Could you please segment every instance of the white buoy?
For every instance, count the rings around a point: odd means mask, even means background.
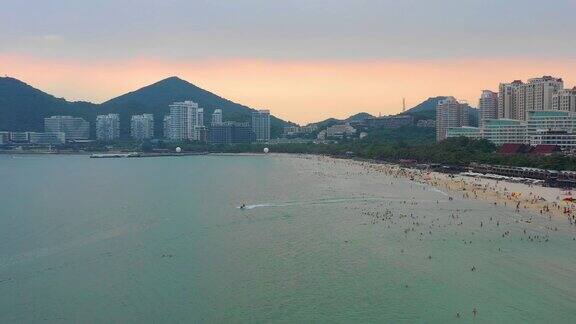
[[[180,147],[176,147],[175,151],[177,152],[175,153],[181,153],[182,149]]]
[[[269,147],[268,149],[267,147],[263,149],[263,151],[265,154],[269,153]]]

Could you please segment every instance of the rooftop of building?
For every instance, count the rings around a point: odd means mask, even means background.
[[[503,144],[498,151],[498,153],[503,154],[511,154],[528,153],[530,150],[530,146],[524,144],[506,143],[508,144]]]
[[[570,115],[570,111],[552,110],[540,110],[536,111],[532,110],[533,111],[528,111],[528,114],[530,118],[543,117],[565,117]]]
[[[471,126],[462,126],[460,127],[452,127],[448,128],[449,131],[462,132],[479,132],[480,130],[480,128]]]
[[[559,147],[554,145],[536,145],[530,152],[530,154],[539,155],[545,155],[552,154],[559,151]]]
[[[514,119],[488,119],[484,121],[484,125],[487,126],[500,126],[507,125],[505,126],[516,125],[522,125],[526,123],[522,121]]]

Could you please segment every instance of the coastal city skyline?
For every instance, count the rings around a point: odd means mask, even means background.
[[[567,16],[576,6],[573,1],[556,1],[550,7],[534,1],[467,1],[466,5],[448,0],[431,3],[423,1],[363,1],[353,4],[343,1],[292,1],[273,3],[253,0],[243,1],[241,5],[177,1],[161,2],[148,0],[139,2],[136,15],[129,6],[120,6],[110,0],[77,6],[65,1],[35,2],[36,11],[44,13],[42,20],[27,12],[28,1],[7,1],[0,16],[0,25],[4,31],[0,39],[0,73],[17,78],[56,95],[71,100],[86,100],[98,103],[166,77],[176,75],[201,87],[252,107],[267,107],[282,119],[304,124],[332,117],[343,118],[353,111],[387,115],[401,112],[403,97],[410,106],[436,95],[451,96],[475,104],[478,89],[499,90],[493,87],[501,80],[527,79],[539,75],[561,75],[567,84],[576,84],[575,50],[568,40],[575,23]],[[196,19],[189,21],[181,13],[196,12]],[[449,12],[453,19],[437,19]],[[61,12],[77,12],[73,15],[62,15]],[[555,27],[560,20],[563,28]]]
[[[0,323],[572,323],[576,314],[576,93],[575,0],[234,0],[48,0],[3,0],[0,12],[0,316]]]
[[[192,100],[176,101],[159,108],[165,112],[156,116],[158,121],[162,120],[161,130],[155,131],[155,116],[149,113],[127,115],[129,122],[128,132],[121,136],[120,114],[96,115],[94,139],[101,142],[111,142],[130,138],[137,141],[161,140],[168,141],[190,141],[213,144],[269,143],[272,138],[275,143],[308,143],[316,137],[315,143],[327,143],[339,139],[366,138],[369,131],[417,126],[427,128],[435,128],[437,142],[453,137],[483,138],[497,145],[508,144],[551,145],[570,153],[576,146],[576,135],[572,135],[576,127],[576,88],[565,84],[564,79],[556,76],[545,75],[522,80],[500,81],[497,92],[482,89],[476,110],[467,103],[452,96],[437,96],[431,107],[433,115],[414,115],[416,110],[432,98],[407,111],[405,106],[400,114],[384,116],[372,116],[363,112],[340,121],[333,119],[305,125],[289,124],[280,132],[271,133],[270,110],[249,110],[250,122],[239,122],[234,119],[225,121],[223,117],[234,112],[214,107],[205,124],[204,108]],[[50,145],[89,140],[90,122],[77,116],[53,115],[44,119],[44,134],[31,129],[15,132],[8,129],[1,130],[0,144],[15,144],[22,143]],[[170,78],[141,89],[135,93],[164,82],[175,82],[179,84],[190,84],[178,78]],[[164,96],[164,93],[153,90],[159,96]],[[323,124],[332,120],[328,125]]]

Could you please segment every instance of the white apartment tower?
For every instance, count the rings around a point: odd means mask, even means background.
[[[131,118],[131,126],[130,131],[131,133],[131,137],[135,139],[140,140],[150,139],[154,137],[154,116],[151,114],[143,114],[141,115],[133,115]]]
[[[517,113],[516,104],[518,88],[524,83],[520,80],[516,80],[511,83],[502,83],[499,85],[498,104],[498,119],[517,119]]]
[[[529,79],[527,84],[525,84],[521,87],[522,91],[518,95],[523,96],[524,106],[520,100],[518,103],[519,119],[527,120],[527,111],[533,111],[552,110],[553,102],[553,95],[564,88],[563,79],[548,76],[544,76],[540,78]]]
[[[564,85],[562,79],[549,76],[542,77],[529,79],[527,84],[517,80],[511,83],[501,83],[499,89],[499,104],[498,108],[499,114],[499,118],[504,118],[522,120],[527,120],[527,115],[529,111],[553,110],[553,97],[557,92],[562,90]]]
[[[576,112],[576,86],[572,89],[564,89],[559,91],[552,96],[552,109],[555,110],[567,111],[572,112]]]
[[[222,110],[220,109],[215,109],[212,115],[211,121],[211,125],[220,125],[223,123]]]
[[[203,109],[198,107],[198,104],[192,101],[185,101],[183,102],[175,102],[169,106],[170,108],[170,115],[168,120],[169,124],[168,126],[169,130],[169,138],[175,140],[200,140],[201,134],[203,132],[204,122]]]
[[[253,112],[252,113],[252,130],[255,135],[256,141],[263,142],[270,140],[270,110],[258,110]]]
[[[163,121],[163,134],[164,138],[169,139],[173,138],[172,137],[170,131],[171,133],[171,116],[169,115],[165,115]]]
[[[107,115],[98,115],[96,119],[96,136],[97,140],[106,141],[110,141],[118,139],[120,136],[120,129],[119,114],[109,114]]]
[[[453,97],[448,97],[443,100],[439,101],[436,111],[436,122],[437,142],[446,139],[446,133],[448,128],[457,127],[468,126],[469,121],[468,118],[468,112],[465,104],[460,103]]]
[[[488,90],[483,90],[481,96],[479,100],[479,122],[480,128],[486,120],[493,119],[498,119],[498,93]]]

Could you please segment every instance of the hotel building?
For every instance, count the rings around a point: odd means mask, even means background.
[[[552,96],[552,110],[560,110],[565,111],[576,112],[576,87],[570,89],[566,89],[560,90]]]
[[[498,112],[498,118],[514,119],[523,120],[528,120],[527,111],[553,110],[553,96],[559,91],[563,89],[564,84],[562,79],[549,76],[542,76],[544,77],[528,79],[528,84],[516,79],[513,83],[501,83],[499,87]]]
[[[215,109],[211,117],[211,125],[213,126],[222,124],[223,120],[223,116],[222,111],[221,109]]]
[[[471,138],[478,139],[482,138],[480,128],[476,127],[465,126],[461,127],[458,127],[448,128],[446,132],[446,138],[462,137],[466,137]]]
[[[168,138],[175,140],[190,140],[197,141],[202,139],[202,135],[204,133],[204,113],[202,108],[199,108],[198,104],[192,101],[185,101],[183,102],[175,102],[169,106],[170,108],[170,113],[169,118],[165,118],[165,122],[168,122]]]
[[[576,113],[566,111],[550,110],[543,111],[529,111],[527,115],[529,120],[525,121],[510,119],[496,119],[486,120],[483,126],[480,130],[481,137],[497,145],[512,143],[516,144],[543,145],[543,144],[559,146],[563,149],[572,149],[576,148]],[[448,137],[454,137],[463,136],[467,137],[478,138],[474,130],[465,127],[448,129]]]
[[[131,125],[130,132],[133,139],[141,140],[150,139],[154,137],[154,116],[151,114],[143,114],[141,115],[133,115],[131,118]]]
[[[57,133],[61,132],[65,134],[66,140],[70,141],[77,140],[85,140],[89,139],[90,135],[90,123],[82,118],[69,116],[53,116],[44,119],[45,133]]]
[[[498,93],[488,90],[483,90],[481,96],[479,100],[479,126],[481,127],[485,120],[492,119],[498,119]]]
[[[219,144],[223,145],[238,144],[248,144],[254,141],[255,136],[252,131],[252,127],[249,123],[227,122],[222,122],[222,123],[213,125],[209,131],[208,140],[210,144]]]
[[[447,97],[446,99],[439,101],[436,111],[436,138],[438,142],[446,139],[448,128],[467,126],[469,125],[468,113],[465,104],[460,103],[453,97]]]
[[[66,140],[66,136],[64,132],[55,132],[45,133],[29,132],[29,140],[30,144],[45,145],[54,145],[65,144]]]
[[[96,119],[96,136],[97,140],[104,141],[112,141],[120,138],[120,120],[118,114],[109,114],[107,115],[98,115]]]
[[[525,144],[527,136],[527,124],[523,121],[511,119],[493,119],[489,120],[486,120],[481,130],[481,137],[495,144],[500,145],[510,143]]]
[[[252,130],[255,135],[256,141],[261,142],[266,142],[270,140],[270,110],[258,110],[253,112],[252,113]]]

